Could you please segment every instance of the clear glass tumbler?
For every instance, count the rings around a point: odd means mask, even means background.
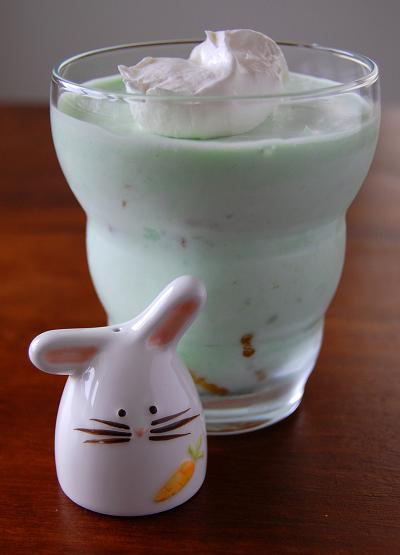
[[[338,285],[343,265],[346,231],[345,214],[367,174],[376,146],[380,113],[378,71],[374,62],[364,56],[314,45],[280,43],[291,71],[285,94],[268,96],[224,97],[143,96],[127,93],[118,74],[117,64],[133,65],[146,56],[187,56],[197,41],[182,41],[125,45],[82,54],[65,61],[54,69],[52,78],[51,119],[54,144],[67,181],[87,214],[87,255],[92,279],[111,323],[125,321],[141,311],[172,278],[191,273],[205,282],[209,300],[201,316],[178,348],[201,392],[209,433],[236,433],[256,429],[277,422],[294,411],[301,401],[306,382],[316,362],[322,339],[324,314]],[[264,109],[265,121],[252,130],[238,135],[203,140],[170,138],[142,128],[135,116],[145,110],[148,114],[208,118],[240,112],[242,118]]]

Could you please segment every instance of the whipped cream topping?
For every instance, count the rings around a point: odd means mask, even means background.
[[[148,96],[148,101],[130,99],[131,111],[139,126],[144,130],[168,136],[182,138],[212,138],[243,133],[252,129],[262,123],[273,109],[275,104],[272,100],[242,100],[223,97],[270,95],[282,92],[288,72],[286,61],[280,48],[273,40],[259,32],[248,30],[229,30],[225,31],[206,31],[206,40],[193,49],[188,59],[176,58],[156,58],[146,57],[133,67],[118,66],[127,91]],[[177,99],[176,96],[197,97],[222,97],[221,100],[199,101],[195,99]],[[169,96],[174,96],[174,100],[164,98]]]

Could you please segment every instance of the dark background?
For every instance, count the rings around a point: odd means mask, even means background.
[[[37,101],[47,102],[50,70],[62,58],[84,51],[121,43],[164,39],[202,37],[205,29],[251,28],[263,32],[276,40],[315,42],[328,46],[352,50],[374,58],[379,64],[383,78],[383,99],[389,103],[399,100],[400,82],[398,36],[398,27],[400,19],[400,2],[396,0],[163,0],[11,0],[0,0],[0,64],[2,75],[0,86],[0,100]]]

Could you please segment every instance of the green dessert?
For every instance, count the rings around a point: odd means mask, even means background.
[[[349,93],[292,105],[279,104],[263,124],[246,134],[206,140],[174,139],[136,129],[128,103],[108,103],[101,100],[78,98],[65,92],[51,113],[54,140],[60,163],[71,187],[88,214],[87,239],[89,266],[99,296],[108,313],[110,322],[122,321],[141,311],[152,297],[169,281],[182,274],[193,274],[205,282],[208,292],[208,304],[180,347],[181,354],[205,393],[246,394],[256,390],[278,404],[301,395],[306,380],[313,367],[321,344],[323,316],[334,294],[342,269],[345,245],[345,213],[366,175],[376,144],[378,123],[365,101]],[[286,92],[318,89],[328,86],[326,80],[290,73]],[[121,77],[112,76],[89,84],[105,91],[124,91]]]

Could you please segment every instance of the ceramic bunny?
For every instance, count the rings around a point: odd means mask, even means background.
[[[29,350],[31,361],[39,368],[48,373],[69,375],[59,407],[55,436],[55,451],[57,474],[61,487],[70,498],[81,506],[101,513],[128,516],[151,514],[172,508],[188,500],[201,487],[206,471],[206,439],[205,422],[199,397],[191,378],[176,352],[177,343],[196,316],[206,298],[205,287],[191,276],[182,276],[170,283],[142,314],[122,325],[87,329],[53,330],[41,334],[32,341]]]

